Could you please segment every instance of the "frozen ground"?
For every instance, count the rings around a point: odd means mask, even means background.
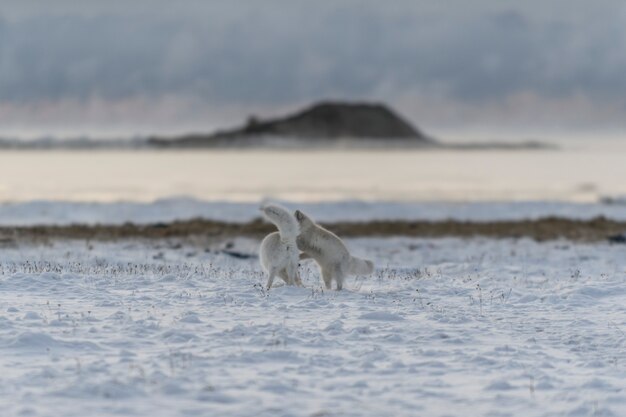
[[[310,203],[283,202],[287,207],[304,209],[319,221],[327,222],[342,221],[363,221],[383,219],[412,220],[440,220],[449,219],[475,221],[521,220],[552,216],[585,220],[600,216],[616,220],[626,220],[626,199],[612,199],[610,204],[561,202],[557,201],[483,202],[456,203],[452,202],[370,202],[349,200],[332,202]],[[259,202],[240,203],[230,202],[213,202],[182,197],[156,200],[150,203],[129,202],[93,203],[46,201],[36,201],[0,204],[0,225],[28,225],[51,224],[65,225],[74,223],[89,224],[155,223],[200,218],[236,222],[247,222],[259,216]]]
[[[309,264],[302,265],[306,288],[275,287],[268,293],[263,288],[264,279],[255,258],[239,259],[201,247],[180,245],[176,242],[126,242],[110,243],[54,242],[48,246],[3,248],[0,266],[0,405],[1,416],[367,416],[626,416],[626,259],[623,246],[571,244],[567,242],[537,243],[528,240],[434,239],[352,239],[347,243],[358,254],[373,258],[381,266],[374,277],[349,279],[346,292],[322,291],[316,270]],[[255,253],[257,241],[238,240],[234,249],[246,253]]]

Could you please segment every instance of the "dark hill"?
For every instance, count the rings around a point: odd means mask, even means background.
[[[404,120],[383,104],[371,103],[321,102],[295,114],[273,119],[261,120],[251,117],[245,126],[225,131],[219,131],[213,134],[198,134],[168,139],[160,138],[151,138],[150,143],[163,146],[262,146],[268,143],[264,138],[278,139],[281,144],[292,144],[327,145],[338,141],[354,143],[392,142],[401,144],[424,145],[433,144],[432,140]]]

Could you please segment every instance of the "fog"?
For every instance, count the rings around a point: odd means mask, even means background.
[[[626,6],[620,1],[529,1],[521,5],[499,1],[454,2],[396,1],[390,5],[380,2],[291,2],[274,0],[266,2],[181,2],[173,6],[164,1],[106,2],[4,2],[0,14],[0,121],[5,131],[79,131],[102,130],[128,132],[198,130],[236,123],[249,113],[272,114],[322,98],[369,99],[389,102],[416,123],[432,130],[479,129],[538,131],[613,131],[625,128],[626,98]]]

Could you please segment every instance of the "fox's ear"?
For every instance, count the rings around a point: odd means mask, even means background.
[[[304,215],[300,210],[296,210],[295,212],[295,216],[298,221],[300,221],[304,220],[305,216]]]

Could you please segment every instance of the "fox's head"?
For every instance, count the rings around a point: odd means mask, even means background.
[[[278,207],[274,205],[269,204],[261,207],[260,209],[269,220],[276,222],[280,222],[282,213],[285,213],[285,210]]]
[[[300,210],[296,210],[294,214],[297,221],[300,226],[301,230],[306,228],[314,225],[314,222],[305,214]]]

